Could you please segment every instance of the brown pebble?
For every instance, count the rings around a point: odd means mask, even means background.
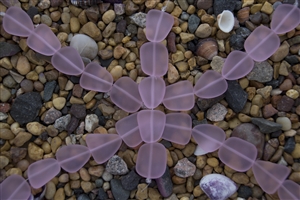
[[[273,104],[266,104],[268,105],[264,106],[263,110],[263,114],[264,118],[268,118],[276,114],[277,112],[278,114],[278,110],[275,109],[272,105]]]
[[[292,88],[293,85],[291,80],[289,79],[285,79],[281,85],[279,87],[280,90],[285,91],[286,91]]]

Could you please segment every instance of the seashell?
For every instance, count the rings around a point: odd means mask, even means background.
[[[237,17],[238,21],[242,24],[249,19],[249,14],[250,8],[248,7],[244,7],[246,8],[243,8],[237,12]]]
[[[234,25],[234,17],[233,13],[228,10],[224,10],[221,14],[218,15],[217,19],[218,25],[221,30],[226,33],[229,33],[232,29]]]
[[[51,7],[56,7],[60,6],[63,2],[63,0],[51,0],[50,3]]]
[[[196,47],[196,55],[203,57],[209,60],[213,60],[211,59],[218,54],[218,46],[216,40],[213,38],[205,38],[207,39],[200,40]]]
[[[122,3],[122,0],[72,0],[70,1],[71,3],[72,4],[76,6],[85,7],[96,5],[100,3]]]

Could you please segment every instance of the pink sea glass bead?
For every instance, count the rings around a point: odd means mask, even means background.
[[[144,177],[151,179],[155,179],[161,177],[165,171],[167,162],[167,155],[165,147],[162,144],[158,143],[152,143],[148,144],[144,144],[139,148],[136,164],[136,170],[138,174]]]
[[[150,143],[157,142],[161,137],[162,136],[166,121],[166,115],[162,112],[158,110],[141,110],[143,111],[139,111],[137,115],[137,119],[141,136],[142,140],[147,143]]]
[[[246,171],[251,168],[256,159],[257,154],[257,150],[255,146],[252,144],[246,141],[236,137],[232,137],[228,139],[227,139],[219,149],[219,157],[222,162],[231,168],[237,171],[243,172]]]
[[[165,39],[167,35],[170,31],[174,23],[174,19],[173,16],[167,13],[163,12],[159,10],[152,9],[147,13],[146,20],[146,36],[149,41],[154,42],[160,42]]]
[[[34,28],[33,24],[28,14],[24,12],[21,8],[13,6],[7,10],[3,19],[3,26],[4,30],[12,35],[20,36],[23,37],[27,37],[33,32]]]
[[[52,65],[59,71],[63,73],[68,75],[72,75],[76,76],[82,74],[82,73],[84,69],[84,64],[78,52],[75,48],[71,47],[64,47],[59,50],[52,56],[51,61]]]
[[[195,101],[193,88],[192,84],[188,81],[180,81],[176,83],[168,86],[166,88],[165,97],[164,95],[163,103],[167,109],[177,111],[183,111],[192,109],[194,105]]]
[[[27,172],[29,179],[30,185],[34,188],[39,188],[46,184],[48,182],[57,175],[60,171],[60,167],[59,163],[56,159],[52,158],[49,158],[41,160],[35,162],[30,165],[27,171]]]
[[[3,200],[12,200],[16,199],[21,200],[28,200],[31,194],[31,189],[29,185],[26,180],[22,177],[18,175],[13,174],[6,178],[0,185],[0,199]]]
[[[51,30],[49,27],[44,24],[40,24],[37,28],[36,27],[32,33],[31,33],[27,39],[27,44],[30,48],[39,53],[47,56],[51,56],[61,48],[61,46],[60,42],[56,36]]]
[[[244,44],[245,50],[252,59],[258,62],[261,62],[267,59],[273,54],[274,54],[279,47],[280,43],[279,37],[270,29],[262,25],[258,27],[249,35]]]
[[[271,194],[275,193],[278,189],[283,183],[290,172],[289,168],[283,165],[272,163],[268,161],[256,160],[252,168],[253,173],[255,178],[257,182],[260,186],[266,193]]]
[[[300,198],[300,185],[290,180],[285,180],[281,186],[280,186],[278,190],[278,194],[279,198],[283,200],[287,199],[292,200],[299,200]]]
[[[158,105],[162,103],[165,93],[166,88],[165,83],[163,79],[158,77],[146,77],[148,78],[144,78],[139,84],[138,87],[140,95],[144,104],[147,108],[152,109],[156,108]]]
[[[144,73],[150,76],[154,76],[159,77],[165,75],[168,69],[168,53],[167,49],[164,45],[160,43],[149,42],[144,44],[143,44],[140,49],[140,55],[141,67]]]
[[[283,4],[277,7],[272,15],[272,20],[270,26],[273,31],[277,34],[283,34],[292,30],[299,25],[300,21],[300,9],[296,7],[298,6],[287,4]]]

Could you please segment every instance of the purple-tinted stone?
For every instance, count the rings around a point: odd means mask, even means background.
[[[294,102],[294,100],[290,98],[285,95],[279,100],[279,101],[277,105],[277,109],[280,111],[288,112],[292,109]]]
[[[196,170],[196,166],[192,163],[186,158],[182,158],[184,159],[179,160],[175,166],[174,169],[175,174],[180,177],[184,178],[188,177],[193,176]]]
[[[177,35],[173,32],[170,32],[167,37],[167,46],[169,51],[173,53],[175,53],[177,50],[175,42],[176,36]]]
[[[201,188],[210,199],[220,200],[224,200],[231,196],[232,194],[236,192],[237,188],[236,184],[231,180],[225,176],[224,175],[216,174],[211,174],[204,176],[201,180],[199,185],[200,185]]]
[[[73,133],[76,129],[78,127],[79,121],[76,117],[72,116],[70,122],[67,126],[67,127],[66,131],[67,130],[69,135]]]
[[[47,124],[51,124],[55,122],[55,120],[62,116],[62,113],[54,108],[53,107],[49,109],[46,113],[44,118],[44,122]]]
[[[241,124],[235,128],[234,129],[232,133],[232,137],[237,137],[247,141],[253,144],[257,149],[258,154],[257,157],[258,159],[262,158],[264,145],[264,140],[265,142],[264,136],[256,126],[250,123],[245,123]]]
[[[166,169],[165,173],[162,175],[163,176],[157,179],[155,179],[158,189],[160,193],[163,197],[168,197],[172,194],[173,186],[173,185],[170,174],[169,169],[170,168],[166,167]]]

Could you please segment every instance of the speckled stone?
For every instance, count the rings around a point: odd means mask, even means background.
[[[225,93],[225,97],[227,101],[229,106],[233,111],[237,113],[241,111],[244,107],[247,101],[248,95],[241,87],[237,81],[227,81],[228,85],[228,88],[226,92]]]
[[[185,178],[191,176],[193,176],[195,172],[196,168],[197,167],[186,158],[182,158],[184,159],[179,160],[175,166],[174,169],[175,174],[180,177]]]
[[[127,173],[128,171],[127,165],[123,159],[116,155],[114,155],[114,156],[110,158],[106,166],[106,170],[110,173],[114,175],[122,175]]]
[[[219,103],[218,103],[214,105],[209,109],[207,111],[207,118],[211,121],[220,121],[224,120],[226,113],[227,115],[227,111],[226,107]]]
[[[254,80],[263,83],[267,82],[272,80],[273,74],[273,67],[266,61],[265,61],[258,63],[259,62],[255,62],[254,68],[252,70],[247,76],[247,78],[250,80]]]

